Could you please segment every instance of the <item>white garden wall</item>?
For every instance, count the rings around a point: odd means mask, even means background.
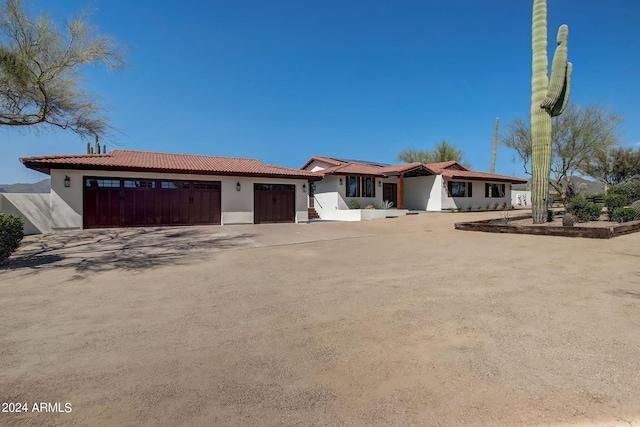
[[[0,193],[0,212],[22,218],[24,222],[23,230],[25,235],[48,233],[51,229],[50,202],[50,194],[34,193]]]

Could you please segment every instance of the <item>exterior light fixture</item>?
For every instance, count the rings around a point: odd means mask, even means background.
[[[303,184],[302,187],[302,191],[305,192],[306,192],[306,184]]]
[[[241,191],[241,186],[240,182],[237,182],[236,189],[237,191]]]
[[[339,180],[339,184],[342,185],[343,185],[343,180],[341,177]]]
[[[64,183],[64,187],[70,187],[70,177],[66,175],[65,174]]]
[[[382,187],[382,182],[380,181],[378,181],[378,187]]]

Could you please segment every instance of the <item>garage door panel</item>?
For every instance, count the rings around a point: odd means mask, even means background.
[[[130,226],[175,225],[206,224],[221,224],[221,186],[219,181],[186,181],[144,180],[124,178],[114,178],[90,177],[85,179],[83,207],[84,228]]]
[[[256,224],[265,223],[295,222],[295,185],[271,184],[254,184],[254,221]]]

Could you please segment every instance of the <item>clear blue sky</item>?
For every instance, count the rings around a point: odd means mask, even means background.
[[[502,129],[515,118],[528,115],[530,104],[531,46],[531,0],[451,0],[447,1],[415,0],[382,1],[378,0],[163,1],[159,0],[30,0],[31,11],[46,12],[58,23],[84,9],[92,14],[88,20],[127,48],[127,68],[119,74],[92,67],[86,70],[86,89],[103,97],[112,125],[120,130],[107,144],[112,148],[259,158],[264,162],[298,168],[313,154],[394,163],[398,152],[407,148],[430,149],[443,138],[463,150],[473,169],[489,171],[495,117],[500,117]],[[640,142],[640,3],[636,0],[549,0],[549,38],[553,42],[558,25],[569,24],[569,56],[574,65],[571,100],[582,105],[598,103],[623,116],[623,143],[630,147]],[[87,141],[66,132],[37,134],[1,128],[0,183],[33,182],[48,177],[22,167],[17,158],[34,155],[84,153]],[[499,148],[496,173],[523,176],[522,165],[514,162],[511,150]]]

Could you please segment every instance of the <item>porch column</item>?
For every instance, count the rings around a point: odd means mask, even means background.
[[[397,186],[397,198],[398,204],[397,208],[400,209],[404,209],[404,174],[401,174],[398,179]]]

